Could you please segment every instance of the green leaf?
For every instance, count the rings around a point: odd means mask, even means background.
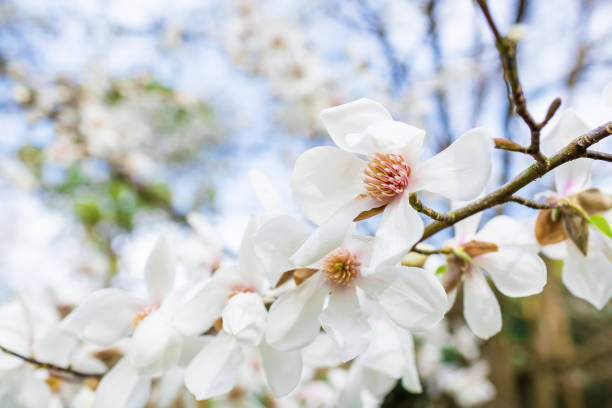
[[[440,275],[445,273],[447,269],[447,265],[441,265],[436,269],[435,273],[436,275]]]
[[[589,222],[596,227],[605,235],[611,238],[612,238],[612,229],[609,224],[607,220],[601,215],[600,214],[596,214],[589,217]]]
[[[455,248],[453,251],[454,254],[460,258],[467,262],[471,262],[472,260],[472,258],[461,248]]]

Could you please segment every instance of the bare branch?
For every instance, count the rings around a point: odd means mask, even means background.
[[[543,203],[531,200],[519,196],[511,195],[508,201],[518,203],[533,209],[540,209],[538,210],[547,209],[551,209],[560,207],[560,204],[553,204]]]
[[[409,201],[412,207],[419,212],[420,212],[435,220],[442,222],[448,223],[453,221],[453,217],[449,215],[439,213],[432,209],[425,206],[418,198],[416,193],[409,193]]]
[[[102,378],[103,374],[86,373],[71,369],[39,361],[33,358],[28,357],[0,345],[0,350],[5,353],[22,360],[39,368],[47,369],[47,370],[56,375],[60,376],[66,380],[78,380],[78,381],[90,378],[98,379]]]
[[[593,151],[587,151],[585,155],[586,158],[590,158],[591,159],[612,162],[612,154],[608,153]]]

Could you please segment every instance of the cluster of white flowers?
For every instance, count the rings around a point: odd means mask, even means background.
[[[355,407],[377,405],[399,380],[408,392],[422,392],[421,377],[430,389],[450,395],[462,406],[492,399],[495,390],[486,378],[488,366],[480,360],[474,337],[464,328],[448,334],[442,321],[463,282],[463,310],[468,329],[476,336],[485,340],[502,329],[501,309],[486,277],[506,296],[523,297],[541,292],[547,280],[546,266],[538,254],[543,244],[557,245],[543,250],[564,257],[563,281],[570,291],[601,309],[612,296],[612,239],[605,234],[605,226],[612,221],[610,197],[589,186],[589,160],[579,159],[555,169],[556,193],[545,193],[551,203],[570,203],[554,216],[554,210],[543,210],[531,226],[506,216],[493,217],[478,231],[479,213],[455,224],[455,237],[446,243],[444,264],[432,256],[425,262],[412,262],[405,257],[423,237],[424,223],[412,201],[421,190],[449,198],[456,207],[481,196],[489,179],[493,141],[485,127],[469,130],[439,154],[427,159],[419,158],[426,131],[393,119],[381,104],[365,98],[322,111],[321,119],[336,146],[315,147],[303,153],[296,162],[291,183],[294,197],[311,223],[277,212],[276,194],[260,193],[272,215],[250,217],[235,264],[223,264],[212,273],[178,280],[173,245],[166,237],[160,238],[148,258],[144,275],[149,297],[143,298],[112,287],[94,292],[62,320],[54,314],[43,323],[33,321],[29,306],[21,306],[28,319],[1,319],[9,323],[0,331],[0,344],[55,367],[69,367],[94,374],[105,372],[101,356],[120,358],[93,388],[77,387],[69,397],[87,401],[94,407],[143,407],[154,392],[158,401],[215,399],[227,402],[274,398],[278,406],[332,406]],[[588,129],[573,111],[567,111],[542,145],[552,153]],[[556,232],[557,222],[571,222],[567,207],[598,217],[587,241],[578,239],[569,225]],[[374,237],[356,234],[356,221],[383,213]],[[450,343],[467,362],[467,366],[445,366],[439,355]],[[1,355],[8,376],[33,371],[13,356]],[[18,386],[2,393],[6,398],[27,399]],[[210,233],[202,219],[189,217],[206,238]],[[423,344],[416,359],[413,332]],[[12,321],[27,322],[31,328],[10,327]],[[269,192],[269,185],[258,176],[255,183]],[[50,375],[45,384],[62,380]],[[5,307],[9,313],[21,303]]]

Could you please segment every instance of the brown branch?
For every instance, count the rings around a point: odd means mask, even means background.
[[[559,166],[563,164],[582,157],[586,157],[587,153],[587,148],[600,141],[612,134],[612,121],[609,122],[578,137],[550,158],[545,162],[536,162],[530,166],[510,181],[484,197],[460,209],[444,214],[439,214],[445,218],[453,221],[437,221],[430,224],[426,227],[423,235],[421,241],[467,217],[494,206],[510,201],[514,193],[535,180]]]
[[[593,151],[587,151],[585,155],[586,158],[605,161],[612,162],[612,154],[608,153]]]
[[[531,155],[538,162],[545,163],[547,159],[542,153],[540,149],[540,134],[541,130],[548,122],[552,117],[560,105],[561,101],[557,98],[552,102],[545,119],[539,123],[534,119],[528,109],[522,86],[519,79],[517,63],[517,42],[507,37],[502,36],[493,19],[486,0],[477,0],[478,5],[482,11],[495,39],[496,45],[502,66],[504,77],[508,90],[508,95],[516,113],[523,120],[530,130],[531,136],[531,141],[529,146],[524,148],[513,150]]]
[[[416,193],[409,193],[409,201],[412,207],[419,212],[420,212],[435,220],[442,222],[448,223],[453,221],[453,217],[449,215],[439,213],[432,209],[425,206],[418,198]]]
[[[412,250],[414,252],[424,255],[444,254],[448,254],[452,253],[452,249],[450,248],[432,249],[420,248],[415,246]]]
[[[78,381],[90,378],[99,379],[103,377],[103,374],[86,373],[52,364],[39,361],[33,358],[28,357],[0,345],[0,350],[3,352],[35,366],[38,368],[46,369],[68,381],[77,379]]]
[[[531,200],[521,197],[513,195],[509,197],[508,201],[518,203],[533,209],[540,209],[538,210],[547,209],[553,209],[562,206],[558,204],[553,204],[543,203]]]

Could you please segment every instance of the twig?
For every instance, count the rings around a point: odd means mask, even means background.
[[[103,374],[86,373],[71,369],[62,367],[52,364],[39,361],[33,358],[27,357],[21,354],[11,350],[1,345],[0,346],[0,350],[5,353],[22,360],[39,368],[46,369],[53,373],[63,375],[64,379],[68,380],[76,378],[80,380],[90,378],[94,378],[98,379],[102,378]]]
[[[553,101],[544,120],[539,123],[535,120],[527,108],[527,104],[519,78],[518,73],[516,54],[517,44],[513,39],[502,36],[493,19],[486,0],[477,0],[478,5],[482,11],[495,39],[496,45],[502,66],[505,80],[508,90],[509,98],[514,107],[515,112],[526,124],[529,127],[531,135],[531,141],[529,146],[525,148],[514,150],[531,155],[536,161],[545,163],[547,159],[540,150],[540,131],[548,122],[552,117],[558,108],[561,102],[558,98]]]
[[[416,247],[415,247],[411,250],[414,252],[425,255],[444,254],[448,254],[452,253],[452,249],[451,248],[431,249],[427,249]]]
[[[593,151],[587,151],[585,155],[586,158],[590,158],[591,159],[612,162],[612,154],[608,153]]]
[[[439,213],[432,209],[427,207],[420,201],[415,193],[409,193],[409,201],[412,207],[419,212],[420,212],[435,220],[442,222],[448,223],[453,221],[453,216]]]
[[[561,206],[560,204],[553,204],[543,203],[531,200],[519,196],[511,195],[508,201],[515,202],[533,209],[550,209],[557,208]]]
[[[612,134],[612,121],[609,122],[578,137],[550,158],[545,162],[536,162],[530,166],[510,181],[484,197],[460,209],[444,214],[443,217],[451,217],[452,221],[437,221],[432,223],[426,227],[423,235],[421,241],[465,218],[484,210],[509,201],[514,193],[535,180],[559,166],[570,161],[586,156],[587,152],[587,148],[600,141]]]

